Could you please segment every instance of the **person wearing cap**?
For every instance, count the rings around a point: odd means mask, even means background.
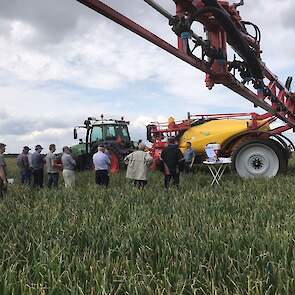
[[[57,163],[57,156],[53,153],[56,151],[56,147],[55,144],[50,144],[49,147],[49,152],[46,156],[46,163],[48,175],[48,186],[50,189],[53,185],[54,188],[58,188],[59,170],[59,168],[62,166]]]
[[[97,152],[93,156],[93,162],[95,169],[95,180],[97,185],[100,185],[108,187],[109,183],[109,170],[111,162],[110,158],[105,154],[105,150],[104,146],[100,145]]]
[[[188,173],[192,172],[192,168],[195,161],[197,155],[195,151],[192,149],[192,145],[191,142],[187,142],[186,145],[186,149],[183,154],[184,166],[184,170],[187,174]]]
[[[63,168],[63,172],[62,172],[64,180],[65,186],[66,187],[71,187],[75,186],[75,174],[76,162],[72,156],[71,154],[71,150],[68,146],[64,146],[66,147],[63,147],[63,154],[61,159]]]
[[[3,155],[5,151],[6,146],[4,143],[0,143],[0,197],[3,197],[5,192],[6,192],[7,188],[7,173],[6,168],[7,166]]]
[[[26,185],[30,185],[31,179],[31,171],[29,163],[28,154],[30,150],[31,149],[27,146],[24,146],[23,149],[22,153],[18,155],[16,162],[18,167],[20,171],[20,177],[21,183]]]
[[[41,153],[43,149],[41,145],[37,145],[36,144],[35,151],[32,155],[32,160],[33,180],[33,186],[36,187],[43,188],[44,178],[44,168],[45,160],[44,155],[41,154]]]
[[[171,179],[173,179],[173,183],[177,188],[179,185],[180,167],[180,163],[183,158],[182,154],[178,146],[174,137],[170,137],[168,140],[168,146],[162,151],[161,156],[161,160],[163,165],[164,179],[164,184],[166,189],[168,189]]]
[[[125,157],[124,161],[127,165],[126,178],[130,179],[134,181],[134,185],[138,187],[139,188],[144,188],[147,183],[147,179],[148,167],[152,164],[153,160],[149,153],[145,151],[146,147],[141,141],[138,146],[138,150],[133,152]]]

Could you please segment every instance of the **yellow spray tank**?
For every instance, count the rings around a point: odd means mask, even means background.
[[[192,148],[200,154],[204,154],[205,146],[208,144],[213,143],[217,143],[221,145],[225,142],[232,137],[244,132],[248,130],[252,120],[236,119],[219,119],[217,120],[213,120],[193,126],[183,133],[179,141],[179,145],[182,152],[185,150],[187,142],[191,142]],[[270,129],[268,124],[264,124],[264,121],[258,121],[258,126],[262,126],[259,130],[267,131]]]
[[[152,144],[151,154],[155,160],[159,159],[162,151],[167,145],[167,138],[175,136],[178,140],[179,146],[182,152],[185,151],[187,142],[191,143],[194,150],[204,159],[206,145],[215,143],[221,146],[220,156],[231,157],[233,169],[242,177],[271,177],[275,176],[280,172],[286,172],[288,163],[291,154],[288,143],[284,142],[285,137],[270,129],[270,123],[273,122],[273,117],[251,113],[234,114],[199,115],[190,116],[185,120],[179,121],[175,121],[173,117],[168,118],[168,123],[163,123],[153,122],[147,126],[147,138]]]

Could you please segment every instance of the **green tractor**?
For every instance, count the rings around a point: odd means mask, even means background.
[[[85,134],[85,140],[79,139],[80,143],[72,147],[73,156],[76,158],[77,164],[79,170],[86,170],[92,168],[92,155],[97,152],[97,147],[102,144],[106,149],[111,159],[110,173],[116,173],[124,166],[123,160],[125,156],[132,152],[135,148],[134,142],[132,142],[130,136],[128,128],[129,122],[125,121],[123,117],[119,120],[109,119],[104,119],[104,115],[101,115],[101,119],[98,119],[91,117],[84,121],[84,125],[75,127],[74,130],[74,139],[78,139],[78,129],[83,129]]]

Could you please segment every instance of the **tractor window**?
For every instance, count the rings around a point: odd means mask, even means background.
[[[128,127],[123,125],[117,125],[116,128],[116,135],[118,139],[118,137],[126,143],[130,142],[129,134],[128,131]]]
[[[128,137],[129,136],[128,132],[127,127],[122,127],[122,133],[123,137]]]
[[[129,142],[130,140],[128,131],[128,127],[126,126],[121,126],[121,134],[122,138],[125,142]]]
[[[106,131],[106,139],[111,139],[116,138],[116,135],[115,126],[107,126]]]
[[[100,126],[97,126],[93,127],[91,135],[91,142],[100,141],[103,139],[102,127]]]

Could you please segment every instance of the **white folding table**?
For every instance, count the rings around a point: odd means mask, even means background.
[[[209,169],[213,178],[212,183],[211,181],[211,186],[215,185],[213,184],[218,184],[219,186],[222,177],[226,168],[232,163],[231,158],[219,158],[215,160],[209,160],[209,159],[203,162]]]

